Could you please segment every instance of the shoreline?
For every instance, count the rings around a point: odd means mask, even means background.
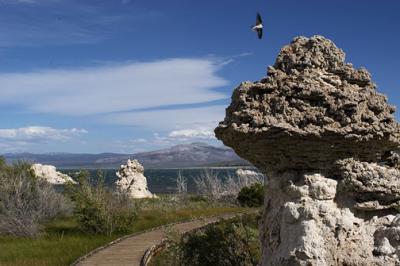
[[[209,169],[257,169],[256,167],[252,166],[213,166],[209,167],[205,166],[197,166],[195,167],[159,167],[161,168],[156,167],[152,168],[153,167],[145,168],[145,172],[147,170],[188,170]],[[79,169],[86,170],[118,170],[118,168],[108,167],[101,168],[101,167],[97,168],[89,167],[75,167],[71,166],[73,167],[57,167],[58,170],[81,170]]]

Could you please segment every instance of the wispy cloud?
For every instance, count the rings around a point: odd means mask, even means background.
[[[101,119],[103,122],[112,124],[134,126],[147,128],[156,131],[177,131],[179,134],[179,130],[206,129],[214,128],[223,118],[225,113],[225,105],[217,105],[215,106],[206,106],[194,108],[177,109],[167,110],[156,110],[141,112],[128,112],[108,115]]]
[[[143,138],[140,138],[132,140],[133,143],[146,143],[147,141],[147,140]]]
[[[155,11],[132,7],[123,9],[117,9],[115,10],[109,7],[116,7],[123,4],[118,2],[100,3],[92,3],[85,1],[43,0],[0,0],[0,29],[1,33],[0,40],[0,47],[18,47],[55,45],[86,44],[96,43],[108,39],[121,32],[127,33],[139,28],[149,21],[151,17],[153,22],[160,15]],[[114,30],[118,27],[118,31]]]
[[[222,66],[228,65],[236,61],[237,61],[237,59],[245,57],[251,56],[254,54],[249,52],[248,52],[244,52],[236,55],[232,55],[225,58],[225,60],[224,60],[219,64]]]
[[[217,75],[219,68],[217,63],[208,59],[177,58],[148,62],[141,62],[72,70],[44,70],[28,73],[22,73],[0,74],[0,104],[18,104],[28,111],[46,113],[69,115],[89,115],[124,111],[142,108],[156,107],[165,105],[186,104],[211,101],[226,98],[224,94],[217,92],[213,89],[226,85],[227,81]],[[126,117],[123,113],[120,117]]]
[[[131,112],[108,115],[102,118],[102,123],[109,123],[113,125],[118,125],[131,126],[131,129],[148,132],[143,137],[113,141],[108,149],[118,152],[127,153],[134,153],[142,151],[148,151],[168,147],[179,144],[186,144],[196,142],[203,142],[214,145],[221,145],[221,142],[216,139],[214,133],[214,129],[223,118],[225,113],[225,105],[216,105],[212,106],[205,106],[192,108],[165,110],[156,110],[137,112]]]
[[[31,127],[13,128],[6,128],[0,129],[0,153],[13,152],[38,151],[43,152],[48,148],[52,151],[52,147],[56,147],[59,145],[71,146],[71,143],[78,143],[82,144],[84,143],[80,138],[89,132],[84,129],[71,128],[69,129],[61,129],[49,127],[37,126],[29,126]]]
[[[19,4],[17,3],[26,4],[32,4],[37,3],[37,0],[0,0],[0,4]]]
[[[208,130],[208,134],[205,136],[201,134],[183,134],[179,133],[180,136],[172,134],[167,134],[155,133],[151,136],[141,141],[136,140],[138,139],[119,140],[115,140],[111,142],[109,148],[118,153],[135,153],[155,150],[159,149],[168,148],[175,145],[182,144],[188,144],[196,142],[202,142],[207,143],[211,145],[222,145],[215,137],[211,136],[211,133],[213,136],[212,130]]]
[[[175,130],[169,133],[168,137],[173,138],[193,139],[211,139],[215,138],[214,132],[209,128],[199,128],[197,129],[191,129]]]
[[[88,131],[84,129],[79,129],[75,128],[69,129],[58,129],[49,127],[35,126],[28,127],[11,129],[0,129],[0,140],[9,140],[21,142],[54,141],[65,141],[69,140],[74,137],[80,136],[80,135],[88,133]]]
[[[146,129],[151,132],[155,132],[148,138],[127,140],[120,142],[115,142],[114,147],[120,152],[136,152],[144,150],[150,150],[168,147],[179,144],[184,144],[196,142],[205,142],[210,144],[219,145],[221,144],[215,137],[213,130],[217,125],[219,121],[223,120],[225,107],[224,105],[218,105],[214,106],[206,106],[193,108],[166,110],[155,110],[143,112],[131,112],[111,115],[106,117],[103,122],[115,124],[132,126],[141,129]]]

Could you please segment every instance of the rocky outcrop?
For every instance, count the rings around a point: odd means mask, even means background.
[[[119,193],[124,194],[132,198],[150,198],[157,197],[148,190],[147,181],[146,177],[144,175],[144,167],[136,160],[128,160],[126,165],[121,165],[120,169],[116,173],[118,179],[115,184],[116,188]]]
[[[219,124],[215,131],[217,138],[223,141],[225,145],[232,147],[238,155],[252,163],[268,176],[266,188],[265,210],[261,229],[261,238],[263,245],[262,265],[400,265],[400,214],[400,174],[399,167],[400,127],[393,115],[395,108],[387,103],[387,98],[376,91],[376,87],[366,69],[356,69],[350,64],[345,62],[345,53],[331,41],[320,36],[310,38],[298,37],[282,49],[274,65],[268,68],[268,76],[257,82],[243,82],[233,93],[231,105],[227,108],[225,120]]]
[[[338,164],[340,168],[338,172],[341,180],[340,186],[341,186],[340,192],[344,194],[349,194],[349,197],[354,200],[353,207],[357,209],[367,211],[384,210],[388,210],[392,209],[400,211],[400,171],[395,168],[390,168],[386,166],[381,166],[374,163],[359,162],[352,159],[346,159],[348,160],[339,161]]]
[[[33,164],[31,167],[34,172],[36,176],[44,180],[45,180],[51,184],[56,185],[62,185],[68,182],[72,183],[76,183],[71,177],[56,170],[56,167],[51,165]]]
[[[283,48],[274,66],[268,68],[268,77],[258,82],[243,82],[234,92],[231,105],[227,110],[226,118],[216,130],[216,136],[233,149],[243,158],[247,159],[261,169],[283,170],[288,168],[308,170],[330,168],[338,158],[355,157],[362,161],[375,161],[385,152],[396,148],[399,144],[399,127],[393,116],[395,108],[387,104],[387,98],[377,92],[367,70],[363,69],[356,70],[349,64],[344,63],[344,53],[328,40],[318,36],[310,39],[302,37],[295,39],[292,44]]]
[[[261,181],[262,183],[266,182],[265,177],[262,173],[256,171],[245,169],[237,169],[235,172],[235,173],[239,180],[247,180],[252,183]]]

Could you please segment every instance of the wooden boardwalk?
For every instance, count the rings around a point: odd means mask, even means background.
[[[131,236],[108,246],[88,256],[76,264],[74,265],[85,266],[93,266],[97,265],[108,266],[140,266],[141,260],[147,249],[161,242],[166,236],[164,228],[158,228],[158,229]],[[172,229],[177,231],[180,233],[184,233],[203,226],[209,223],[215,222],[222,218],[226,219],[231,218],[239,214],[240,213],[229,213],[214,217],[200,219],[192,221],[175,224],[171,226]]]

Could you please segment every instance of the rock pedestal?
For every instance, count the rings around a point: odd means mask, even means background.
[[[400,127],[393,115],[395,108],[387,103],[387,98],[377,91],[366,68],[356,69],[350,64],[345,62],[345,53],[331,41],[320,36],[310,38],[298,37],[282,49],[274,65],[268,68],[268,76],[257,82],[243,82],[233,93],[231,105],[227,108],[225,120],[215,129],[216,136],[228,146],[232,147],[238,155],[252,163],[268,176],[269,181],[266,186],[265,210],[261,227],[261,238],[263,249],[261,265],[400,265],[400,173],[398,169],[400,140]]]
[[[157,197],[148,190],[147,181],[146,177],[144,175],[144,167],[136,160],[128,160],[126,165],[121,165],[120,169],[118,170],[116,174],[119,179],[116,182],[116,188],[119,193],[124,194],[132,198],[150,198]]]

